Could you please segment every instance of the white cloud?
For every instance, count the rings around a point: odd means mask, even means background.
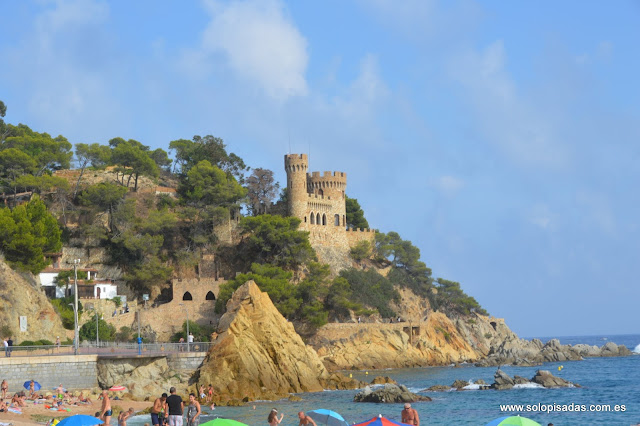
[[[554,216],[551,212],[549,206],[545,204],[535,204],[532,208],[530,212],[529,211],[528,221],[533,224],[544,230],[552,229],[555,225],[555,221]]]
[[[359,121],[366,119],[371,119],[377,105],[388,96],[390,92],[379,74],[377,57],[372,54],[367,54],[361,61],[359,74],[343,95],[333,99],[333,105],[341,116],[346,120],[356,119]]]
[[[544,111],[527,102],[518,92],[517,87],[506,68],[507,57],[503,43],[501,39],[489,45],[482,52],[470,51],[455,56],[450,65],[450,76],[462,86],[461,97],[471,105],[473,112],[476,116],[479,129],[484,133],[485,138],[494,143],[511,159],[520,164],[558,168],[566,164],[567,156],[552,125],[553,121],[546,117]]]
[[[102,1],[83,0],[57,0],[45,3],[44,9],[33,21],[33,26],[25,29],[25,36],[20,44],[6,49],[7,65],[3,71],[16,87],[22,87],[24,103],[37,119],[31,122],[45,127],[49,132],[54,133],[69,125],[80,122],[97,125],[109,115],[105,110],[114,110],[106,85],[109,56],[102,50],[108,45],[101,26],[109,17],[109,6]]]
[[[446,196],[450,197],[455,195],[458,191],[464,187],[465,183],[462,179],[449,175],[443,175],[430,181],[430,186],[434,188],[442,193]]]
[[[185,51],[182,61],[186,68],[193,70],[210,71],[214,62],[221,55],[233,71],[258,85],[270,96],[276,99],[285,100],[292,96],[306,95],[308,91],[305,75],[308,62],[307,42],[287,14],[283,3],[278,0],[250,0],[246,1],[234,1],[226,4],[210,1],[206,3],[211,19],[202,35],[201,45],[197,49]]]

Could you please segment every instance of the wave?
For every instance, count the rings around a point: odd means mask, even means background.
[[[640,344],[639,344],[633,349],[632,353],[633,352],[637,354],[640,354]]]
[[[516,384],[512,387],[515,389],[543,389],[545,388],[541,385],[536,383],[527,383],[523,384]]]

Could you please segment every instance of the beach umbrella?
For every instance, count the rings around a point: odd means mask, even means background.
[[[93,416],[77,414],[77,415],[70,416],[60,421],[56,426],[91,426],[105,423],[103,421]]]
[[[113,387],[109,388],[109,391],[122,391],[126,389],[126,387],[124,386],[119,385],[117,386],[111,386]]]
[[[398,422],[382,417],[382,415],[373,418],[369,420],[359,423],[353,426],[390,426],[394,425],[405,426],[410,426],[406,424]]]
[[[36,381],[34,381],[34,390],[37,391],[41,389],[41,385]],[[30,382],[32,381],[26,381],[23,386],[24,386],[25,389],[29,389],[30,387]]]
[[[200,424],[200,426],[249,426],[244,423],[239,422],[231,419],[217,418],[216,419]]]
[[[502,417],[492,420],[484,426],[541,426],[540,424],[528,418],[517,416],[504,416],[506,417]]]
[[[330,426],[348,426],[348,424],[341,415],[336,412],[326,409],[319,409],[313,410],[305,413],[315,421],[320,424]]]

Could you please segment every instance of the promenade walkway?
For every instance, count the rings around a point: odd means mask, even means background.
[[[142,343],[139,348],[138,343],[102,342],[96,346],[94,341],[91,345],[87,342],[83,342],[78,349],[77,355],[98,355],[102,358],[113,356],[113,357],[132,356],[159,356],[173,354],[200,352],[207,352],[212,344],[208,342],[180,343]],[[73,345],[64,345],[58,346],[54,345],[48,346],[40,345],[42,346],[13,346],[10,353],[5,352],[5,357],[36,357],[40,356],[45,357],[66,356],[75,355]]]

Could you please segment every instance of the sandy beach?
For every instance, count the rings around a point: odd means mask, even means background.
[[[45,408],[45,404],[36,404],[32,401],[28,400],[25,407],[22,407],[22,414],[7,412],[0,413],[0,423],[10,423],[14,425],[28,425],[45,424],[38,421],[33,417],[39,418],[41,416],[44,418],[65,417],[77,414],[94,415],[101,407],[101,401],[95,401],[91,404],[81,405],[65,405],[70,411],[55,411]],[[112,400],[111,404],[114,414],[111,420],[111,425],[117,425],[117,416],[121,409],[125,410],[131,407],[137,412],[147,409],[152,405],[152,401],[148,401]],[[9,399],[4,402],[9,402]]]

